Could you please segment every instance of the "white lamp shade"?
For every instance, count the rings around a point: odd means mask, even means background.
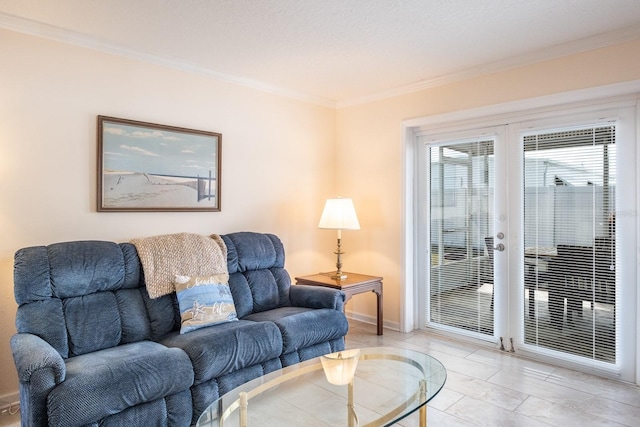
[[[348,384],[353,380],[358,363],[360,351],[359,349],[351,349],[325,355],[321,357],[321,363],[328,382],[335,385],[344,385]]]
[[[355,210],[352,199],[348,198],[338,198],[334,199],[327,199],[319,222],[318,227],[324,229],[353,230],[359,230],[360,228],[359,222]]]

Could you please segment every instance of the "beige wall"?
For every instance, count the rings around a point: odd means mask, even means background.
[[[13,254],[20,247],[81,239],[129,240],[136,237],[184,231],[200,233],[223,233],[246,230],[275,233],[283,240],[287,253],[286,265],[291,275],[307,274],[331,267],[333,262],[334,234],[316,228],[325,198],[334,196],[335,110],[292,100],[217,81],[203,76],[155,66],[133,60],[7,31],[0,31],[0,166],[0,339],[0,397],[17,391],[17,380],[9,345],[10,336],[15,332],[14,322],[16,305],[13,296]],[[96,213],[96,118],[98,114],[222,133],[222,211],[218,213]]]
[[[340,191],[354,198],[362,229],[349,235],[345,240],[345,268],[384,276],[385,322],[397,327],[400,321],[402,264],[403,164],[405,156],[403,136],[401,132],[402,122],[406,120],[575,90],[640,79],[640,41],[636,40],[602,49],[527,66],[434,88],[420,92],[338,110],[337,119],[338,175]],[[364,318],[374,318],[375,297],[355,297],[349,308]]]

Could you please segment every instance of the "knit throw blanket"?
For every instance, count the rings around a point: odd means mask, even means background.
[[[207,276],[218,275],[223,279],[223,283],[228,283],[227,256],[227,250],[223,240],[219,235],[208,236],[186,233],[179,233],[130,240],[135,245],[143,268],[147,291],[152,299],[175,292],[175,275],[188,276]]]

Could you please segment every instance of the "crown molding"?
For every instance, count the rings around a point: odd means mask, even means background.
[[[455,72],[403,86],[359,97],[350,98],[338,101],[288,89],[255,80],[222,73],[190,63],[159,57],[101,41],[95,38],[73,31],[0,12],[0,28],[74,45],[165,67],[207,76],[224,82],[320,106],[339,109],[373,102],[413,93],[448,84],[514,68],[609,46],[640,38],[640,26],[634,26],[585,38],[571,42]]]
[[[531,64],[589,51],[633,40],[640,39],[640,26],[631,26],[616,31],[600,34],[563,44],[494,62],[437,77],[432,79],[428,79],[408,85],[360,97],[338,101],[335,106],[339,109],[372,102],[417,92],[436,87],[489,74],[507,70]]]
[[[287,89],[259,81],[218,72],[210,69],[182,61],[169,59],[137,51],[113,44],[106,43],[92,37],[73,31],[4,13],[0,13],[0,27],[12,31],[44,38],[81,47],[99,51],[165,67],[203,75],[222,81],[252,89],[325,107],[336,108],[336,101],[329,99]]]

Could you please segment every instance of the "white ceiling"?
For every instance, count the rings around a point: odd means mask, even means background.
[[[640,0],[54,0],[0,0],[0,27],[38,35],[206,74],[238,83],[326,105],[341,106],[427,87],[458,79],[586,50],[640,37]]]

